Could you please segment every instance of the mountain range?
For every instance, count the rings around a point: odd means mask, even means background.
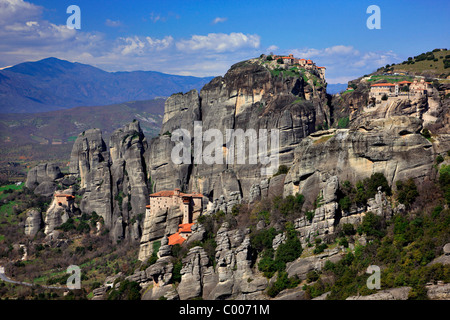
[[[0,70],[0,113],[33,113],[64,109],[80,106],[95,106],[122,103],[127,101],[148,100],[160,97],[167,97],[176,92],[184,92],[194,89],[199,89],[213,78],[210,77],[201,78],[197,77],[172,75],[151,71],[113,72],[108,72],[92,66],[75,62],[75,63],[51,57],[34,62],[24,62],[11,67]]]

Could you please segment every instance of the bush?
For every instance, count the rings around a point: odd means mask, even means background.
[[[388,100],[388,96],[385,94],[384,94],[381,99],[381,100],[385,101]]]
[[[425,128],[424,130],[423,128],[422,135],[423,137],[427,139],[430,139],[431,138],[431,134],[429,130]]]
[[[305,214],[306,217],[309,222],[312,222],[313,219],[315,214],[314,211],[307,211]]]
[[[337,123],[338,128],[347,128],[349,126],[350,120],[349,122],[349,117],[347,116],[348,117],[340,118],[338,121],[338,125]]]
[[[119,287],[120,288],[114,289],[108,294],[108,300],[140,300],[141,296],[140,293],[140,287],[138,283],[136,282],[125,279],[125,280],[121,281]]]
[[[358,233],[363,234],[365,234],[370,237],[380,238],[384,236],[384,227],[382,219],[380,216],[378,216],[371,212],[367,212],[363,219],[362,223],[361,224],[358,228]]]
[[[250,241],[252,248],[256,249],[258,252],[262,252],[264,250],[272,247],[272,244],[273,240],[278,232],[273,227],[266,230],[261,230],[254,232],[250,235]]]
[[[409,178],[406,182],[400,181],[400,180],[396,182],[397,190],[397,200],[401,203],[408,207],[410,207],[415,200],[418,196],[419,194],[417,190],[417,186],[412,178]]]
[[[289,170],[289,168],[285,165],[280,165],[277,172],[273,175],[274,177],[278,175],[285,174],[287,174]]]
[[[290,195],[283,199],[283,198],[279,197],[275,197],[273,201],[274,208],[279,210],[280,213],[286,216],[288,215],[297,213],[298,215],[301,211],[302,207],[305,200],[304,196],[302,194],[296,193],[294,197],[294,195]]]
[[[280,292],[285,289],[290,288],[295,288],[300,282],[300,281],[297,277],[289,278],[287,272],[283,271],[279,272],[277,280],[273,283],[273,285],[268,288],[267,293],[270,297],[274,297]]]
[[[354,235],[356,232],[353,225],[349,223],[344,223],[342,227],[342,232],[343,230],[344,235]]]

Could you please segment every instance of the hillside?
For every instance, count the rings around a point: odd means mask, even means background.
[[[1,152],[0,173],[6,179],[23,178],[26,168],[41,161],[56,161],[60,166],[65,167],[68,161],[71,148],[78,134],[83,131],[92,128],[100,128],[103,132],[104,136],[108,137],[114,130],[135,119],[140,121],[143,132],[150,138],[158,135],[161,126],[164,109],[164,98],[144,101],[136,101],[104,106],[82,107],[38,113],[17,114],[3,114],[0,119],[0,148]]]
[[[434,50],[411,57],[401,63],[389,65],[379,69],[379,71],[397,73],[404,72],[413,75],[417,75],[436,78],[443,79],[447,79],[450,75],[450,50],[444,49],[434,49]]]
[[[0,113],[30,113],[64,109],[80,106],[94,106],[121,103],[126,101],[147,100],[159,97],[166,97],[177,92],[188,91],[194,88],[199,89],[212,78],[202,78],[183,76],[170,75],[158,72],[148,71],[118,72],[107,72],[89,65],[52,58],[48,58],[39,61],[22,63],[0,71]]]

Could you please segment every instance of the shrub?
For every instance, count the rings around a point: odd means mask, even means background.
[[[267,293],[270,297],[274,297],[280,292],[285,289],[290,288],[295,288],[300,282],[300,280],[296,277],[289,278],[287,272],[283,271],[278,273],[278,275],[277,279],[273,284],[273,285],[268,288]]]
[[[388,96],[385,94],[384,94],[381,99],[381,100],[385,101],[388,100]]]
[[[431,138],[431,134],[429,130],[425,128],[424,130],[423,128],[422,135],[423,137],[427,139],[430,139]]]
[[[342,227],[342,232],[343,230],[344,235],[354,235],[356,232],[353,225],[349,223],[344,223]]]
[[[349,125],[349,117],[347,116],[348,117],[340,118],[338,121],[338,125],[337,123],[338,128],[347,128]]]
[[[307,211],[305,214],[306,217],[309,222],[312,222],[313,219],[315,214],[314,211]]]
[[[440,163],[444,162],[444,159],[442,155],[438,155],[436,158],[436,164],[440,164]]]
[[[384,234],[383,222],[381,217],[376,215],[375,214],[371,212],[367,212],[363,219],[362,223],[361,224],[358,228],[358,233],[362,234],[366,234],[368,236],[377,238],[381,238]]]
[[[417,198],[419,194],[417,190],[417,186],[412,178],[409,178],[406,182],[400,181],[400,180],[396,182],[397,192],[397,200],[401,203],[409,207],[410,207],[415,200]]]
[[[271,248],[273,240],[278,232],[272,226],[272,228],[260,230],[252,233],[250,236],[250,241],[252,248],[256,249],[258,252],[262,252],[265,249]]]
[[[280,165],[277,172],[273,175],[274,177],[278,175],[285,174],[287,174],[289,170],[289,168],[285,165]]]

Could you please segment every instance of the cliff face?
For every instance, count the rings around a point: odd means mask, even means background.
[[[293,161],[295,149],[302,139],[314,131],[317,124],[322,124],[328,116],[325,93],[325,84],[321,81],[315,86],[311,80],[307,81],[301,75],[275,75],[257,59],[237,63],[222,77],[217,77],[203,87],[199,95],[195,90],[187,93],[174,95],[167,100],[161,135],[150,143],[148,156],[149,172],[154,191],[177,188],[187,191],[203,193],[211,202],[218,201],[223,196],[226,202],[237,195],[242,199],[248,199],[251,186],[265,178],[261,174],[262,163],[250,164],[247,144],[244,164],[226,163],[224,156],[223,163],[211,165],[202,160],[200,164],[191,155],[191,164],[174,164],[170,162],[171,151],[175,145],[171,140],[171,134],[177,129],[184,129],[194,138],[194,122],[197,121],[197,129],[203,133],[211,129],[217,129],[223,136],[223,147],[224,155],[231,151],[226,148],[227,139],[226,134],[227,129],[242,130],[246,133],[248,129],[253,129],[258,135],[259,129],[267,129],[270,138],[270,129],[278,129],[280,133],[279,164],[288,164]],[[201,143],[202,151],[209,145],[209,140]],[[258,155],[262,156],[260,150]]]
[[[340,181],[348,180],[354,184],[376,172],[382,172],[392,186],[395,181],[407,178],[424,179],[430,178],[435,154],[432,144],[419,133],[422,128],[422,121],[416,118],[401,116],[385,119],[371,120],[365,122],[359,126],[348,129],[329,130],[318,133],[303,140],[296,152],[296,158],[286,178],[284,191],[285,195],[298,192],[303,194],[308,198],[317,196],[319,183],[326,175],[337,175]]]
[[[88,130],[79,135],[74,145],[71,157],[70,166],[71,174],[79,177],[82,197],[80,208],[83,212],[91,213],[94,211],[102,217],[106,228],[110,230],[111,238],[115,240],[126,239],[138,241],[141,235],[141,225],[145,211],[145,207],[148,203],[147,170],[144,155],[147,148],[147,143],[138,122],[133,122],[117,130],[110,137],[110,147],[108,151],[99,129]]]

